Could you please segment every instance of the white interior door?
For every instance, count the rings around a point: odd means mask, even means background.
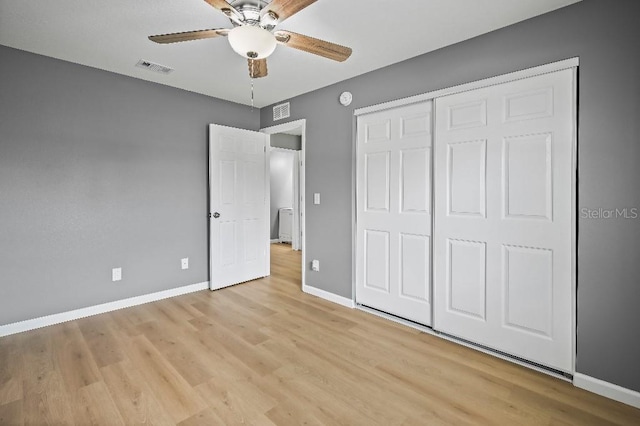
[[[209,128],[210,158],[210,229],[211,279],[210,286],[212,290],[247,281],[268,275],[268,245],[269,241],[268,222],[268,180],[266,174],[266,147],[269,136],[263,133],[211,124]]]
[[[356,279],[356,302],[371,307],[426,325],[431,325],[431,270],[430,266],[431,250],[431,174],[432,104],[430,101],[373,113],[358,117],[357,130],[357,204]]]
[[[573,154],[575,132],[573,70],[566,70],[436,99],[436,126],[434,180],[435,201],[434,264],[434,328],[471,341],[566,372],[573,370],[573,229],[575,174]]]

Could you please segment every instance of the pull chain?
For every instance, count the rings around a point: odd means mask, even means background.
[[[254,80],[253,76],[255,71],[254,66],[255,68],[255,60],[251,60],[250,64],[251,64],[250,80],[251,88],[251,110],[253,113],[254,103]]]

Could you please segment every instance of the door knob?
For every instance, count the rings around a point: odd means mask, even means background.
[[[217,212],[214,212],[213,215],[214,218],[219,218],[220,216],[221,215]]]

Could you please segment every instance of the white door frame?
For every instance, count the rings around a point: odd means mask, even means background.
[[[302,251],[301,262],[302,278],[301,280],[303,289],[305,287],[306,277],[306,256],[305,243],[306,239],[305,212],[305,158],[306,136],[306,118],[284,123],[260,129],[260,131],[269,135],[273,134],[290,132],[300,129],[301,133],[301,149],[299,153],[299,205],[300,241],[300,248]],[[267,152],[267,166],[269,163],[271,145],[269,140]],[[269,197],[267,205],[270,205],[270,192]],[[268,266],[270,263],[270,257],[268,257]]]
[[[357,237],[355,230],[357,225],[355,202],[357,195],[356,171],[355,162],[357,155],[357,131],[356,124],[358,116],[374,112],[381,111],[428,100],[434,100],[439,97],[490,86],[562,70],[573,68],[575,74],[579,63],[579,58],[575,57],[530,68],[475,81],[433,91],[360,108],[354,110],[354,114],[352,138],[354,157],[352,172],[353,200],[352,204],[353,226],[354,231],[352,237],[352,295],[355,300],[356,252]],[[576,279],[577,271],[577,145],[578,126],[576,106],[574,110],[573,124],[574,124],[572,169],[573,173],[571,202],[572,206],[571,217],[572,251],[571,255],[572,263],[572,299],[571,304],[572,316],[572,353],[573,357],[572,372],[575,373],[576,350],[576,315],[577,283]],[[574,78],[574,100],[577,106],[577,82],[577,74]],[[437,224],[433,223],[433,232],[436,232]],[[375,313],[377,312],[363,308],[369,312]],[[438,136],[434,134],[434,140]],[[399,320],[404,323],[408,321]],[[429,327],[424,330],[431,330]],[[523,364],[530,367],[530,364]]]

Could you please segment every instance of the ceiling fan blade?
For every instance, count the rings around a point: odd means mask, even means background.
[[[219,37],[222,36],[226,36],[230,30],[228,29],[209,29],[205,30],[200,30],[166,34],[149,36],[148,38],[152,41],[162,44],[181,42],[195,40]]]
[[[327,58],[340,62],[342,62],[349,58],[352,52],[351,48],[332,43],[311,37],[284,30],[278,30],[274,32],[278,43],[290,47]]]
[[[316,2],[318,0],[274,0],[264,8],[264,13],[272,12],[276,14],[280,23],[286,19],[291,16],[310,5]]]
[[[251,78],[259,78],[267,76],[268,71],[267,68],[267,63],[266,58],[262,58],[264,59],[259,59],[255,60],[251,59],[248,59],[249,74]]]
[[[224,13],[228,17],[239,24],[242,24],[241,18],[241,14],[232,6],[225,0],[205,0],[205,2]]]

